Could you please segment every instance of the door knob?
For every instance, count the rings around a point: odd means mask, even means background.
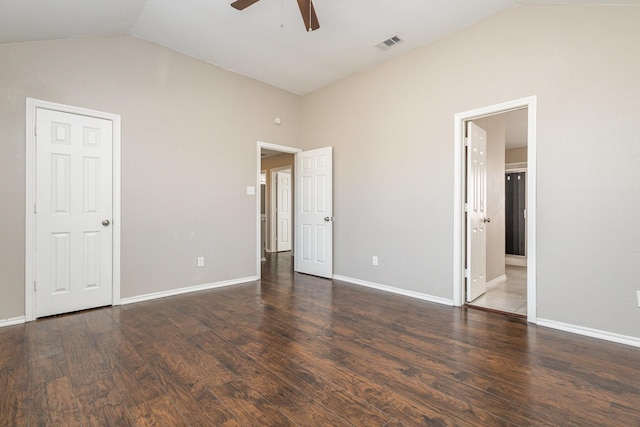
[[[324,220],[326,222],[332,222],[334,221],[334,217],[325,217]]]
[[[484,218],[483,221],[485,223],[490,223],[491,221],[491,219],[489,218]]]
[[[102,221],[102,225],[104,226],[108,226],[110,223],[111,222],[107,219],[106,219]]]

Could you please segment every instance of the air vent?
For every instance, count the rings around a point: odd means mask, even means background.
[[[403,42],[403,40],[396,34],[391,37],[376,44],[377,47],[383,50],[386,50],[394,46]]]

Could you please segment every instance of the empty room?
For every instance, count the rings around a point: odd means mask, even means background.
[[[555,0],[228,0],[0,0],[0,426],[73,425],[376,425],[475,425],[640,426],[640,132],[640,1]]]

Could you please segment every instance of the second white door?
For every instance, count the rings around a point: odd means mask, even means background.
[[[291,251],[292,247],[291,236],[291,225],[292,221],[291,204],[291,175],[290,171],[285,172],[276,172],[277,187],[276,196],[276,220],[277,226],[276,247],[276,251]]]
[[[333,274],[332,263],[333,228],[332,171],[332,146],[296,154],[296,183],[295,187],[296,195],[295,200],[296,210],[294,271],[327,278],[331,278]]]

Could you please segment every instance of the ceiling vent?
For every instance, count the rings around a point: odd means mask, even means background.
[[[377,47],[383,50],[386,50],[394,46],[403,42],[403,40],[396,34],[391,37],[376,44]]]

